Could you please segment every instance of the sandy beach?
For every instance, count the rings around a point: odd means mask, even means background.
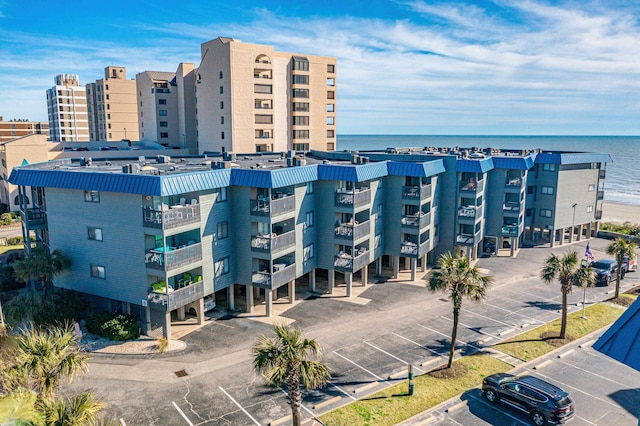
[[[623,223],[627,221],[634,223],[640,223],[640,206],[636,206],[608,201],[603,201],[603,211],[602,222],[606,222]]]

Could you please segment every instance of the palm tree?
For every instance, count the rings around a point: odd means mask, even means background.
[[[618,266],[616,276],[615,298],[619,297],[620,282],[622,277],[622,265],[625,257],[631,258],[635,256],[636,244],[632,241],[628,241],[622,238],[617,238],[616,240],[609,244],[605,252],[610,255],[615,255]]]
[[[62,271],[71,267],[71,261],[59,249],[49,252],[45,247],[38,247],[33,249],[31,253],[26,256],[25,259],[14,262],[14,273],[17,278],[25,282],[36,278],[41,277],[44,283],[44,294],[52,283],[52,279]]]
[[[42,404],[46,424],[52,426],[93,426],[99,421],[99,415],[104,407],[104,403],[95,399],[94,395],[89,392],[83,392],[73,397],[67,398],[59,398],[52,400],[44,400]]]
[[[445,253],[438,260],[439,270],[434,270],[429,279],[428,287],[431,292],[443,292],[448,293],[453,305],[453,326],[448,364],[448,368],[451,368],[455,349],[460,312],[463,299],[467,299],[473,302],[480,302],[485,300],[487,291],[490,285],[494,281],[492,277],[482,275],[478,268],[470,265],[469,261],[466,256],[452,256],[451,253]]]
[[[595,277],[592,268],[588,266],[582,266],[575,251],[564,253],[562,257],[552,254],[547,258],[540,274],[541,279],[549,284],[557,278],[560,282],[561,286],[562,300],[562,313],[561,322],[560,339],[566,339],[567,315],[567,296],[572,290],[573,285],[578,285],[582,287],[591,286],[595,280]]]
[[[37,395],[33,392],[22,389],[9,394],[0,396],[0,419],[4,422],[1,424],[30,425],[38,425],[43,423],[43,417],[37,408]]]
[[[321,349],[319,343],[314,339],[307,339],[299,329],[284,325],[274,325],[275,338],[271,338],[264,335],[260,337],[253,348],[254,360],[254,368],[265,377],[266,381],[271,385],[280,386],[284,383],[287,389],[291,407],[294,426],[301,426],[300,408],[302,401],[302,396],[300,386],[302,380],[306,389],[314,389],[325,385],[331,374],[330,369],[322,362],[310,359],[311,355],[319,359],[321,355]]]

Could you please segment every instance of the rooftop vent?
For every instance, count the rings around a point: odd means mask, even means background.
[[[122,167],[122,172],[126,174],[135,174],[139,173],[139,168],[137,164],[127,164],[123,166]]]
[[[80,166],[84,166],[88,167],[92,165],[92,159],[89,157],[81,157],[79,162]]]
[[[168,164],[171,160],[170,156],[164,155],[159,155],[156,157],[157,163],[165,164]]]

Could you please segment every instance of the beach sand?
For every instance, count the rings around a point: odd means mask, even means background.
[[[640,223],[640,206],[636,206],[608,201],[603,201],[603,214],[601,222],[608,222],[619,223],[621,224],[628,221],[634,223]]]

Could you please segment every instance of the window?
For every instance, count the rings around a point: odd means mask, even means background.
[[[552,210],[548,209],[540,209],[540,216],[542,217],[551,218],[552,216]]]
[[[333,130],[327,130],[327,138],[334,138],[335,136],[335,131]]]
[[[167,116],[167,110],[159,110],[159,116]]]
[[[222,79],[223,77],[223,71],[219,71],[219,78]]]
[[[91,277],[99,278],[102,279],[106,279],[106,275],[105,268],[104,266],[94,265],[90,265],[90,273]]]
[[[327,99],[335,99],[335,92],[333,91],[327,91]]]
[[[328,64],[327,67],[327,72],[330,73],[335,73],[335,65],[333,64]]]
[[[92,202],[96,203],[100,202],[100,196],[99,191],[94,190],[90,190],[88,191],[84,191],[84,196],[85,202]]]
[[[168,132],[161,132],[160,134],[160,138],[168,138]]]
[[[335,79],[333,78],[327,78],[327,86],[335,86]]]
[[[309,76],[307,75],[294,75],[293,78],[293,83],[296,84],[301,84],[308,85],[309,83]]]
[[[167,100],[165,99],[158,99],[158,104],[161,105],[165,105],[167,104]]]
[[[255,116],[255,123],[258,124],[273,124],[273,116],[268,114],[258,114],[256,115]]]
[[[228,221],[224,221],[217,224],[217,239],[223,239],[228,238]]]
[[[224,124],[224,118],[222,115],[220,118],[220,124]]]
[[[221,139],[225,139],[225,133],[223,132],[221,132]]]
[[[335,117],[327,117],[326,120],[326,124],[329,125],[335,125]]]
[[[307,194],[311,194],[314,192],[314,188],[313,181],[311,181],[306,183],[306,189],[305,193]]]
[[[254,93],[258,93],[271,94],[272,92],[272,85],[259,84],[255,84],[254,87]]]
[[[293,133],[293,138],[296,139],[309,139],[309,130],[294,130]]]
[[[222,101],[220,101],[219,106],[220,104],[220,109],[224,109],[224,102]]]
[[[305,58],[295,58],[293,64],[293,68],[294,70],[303,71],[309,71],[309,63],[307,59]]]
[[[333,143],[327,143],[327,151],[331,151],[335,150],[335,144]]]
[[[595,190],[595,184],[589,184],[588,187],[588,191],[591,192]]]
[[[554,164],[545,163],[544,165],[543,163],[543,170],[546,171],[556,171],[556,165]]]
[[[307,116],[294,116],[293,119],[293,125],[309,125],[309,117]]]
[[[168,127],[168,122],[166,121],[160,121],[159,124],[160,127]]]
[[[303,260],[306,261],[307,261],[313,258],[314,256],[314,245],[313,243],[309,245],[305,247],[304,246],[303,255]]]
[[[314,224],[314,213],[312,212],[307,212],[305,222],[303,228],[306,229],[313,226]]]
[[[293,149],[296,151],[309,151],[309,147],[310,148],[308,143],[294,143],[293,145]]]
[[[383,204],[381,203],[382,204],[378,204],[377,211],[377,217],[378,219],[383,217]]]
[[[590,205],[586,206],[586,212],[588,213],[592,213],[594,209],[594,206],[593,205]]]
[[[298,102],[294,102],[293,105],[293,111],[298,112],[309,112],[309,103]]]
[[[533,208],[527,208],[526,211],[525,215],[528,217],[533,217],[535,214],[535,209]]]
[[[25,205],[28,205],[30,201],[29,202],[29,198],[25,195],[24,194],[21,196],[19,195],[14,198],[14,205],[20,205],[21,197],[24,202]],[[5,179],[6,181],[6,178]]]
[[[331,103],[327,104],[327,106],[326,111],[329,112],[335,112],[335,104]]]
[[[214,267],[215,271],[214,272],[215,278],[217,278],[221,277],[221,276],[229,273],[229,258],[227,257],[215,262]]]
[[[109,98],[109,94],[106,94],[106,100],[107,100],[111,99]]]
[[[108,84],[107,83],[105,86],[105,90],[107,90],[108,92],[109,88]],[[114,71],[114,78],[115,76],[115,69]]]
[[[218,201],[222,202],[227,201],[227,188],[225,187],[221,188],[220,187],[217,191],[218,196],[216,201]]]
[[[103,241],[102,229],[98,228],[88,227],[88,239],[91,240],[99,241]]]
[[[554,188],[549,186],[542,186],[541,189],[541,193],[543,194],[552,195],[554,192]]]
[[[374,240],[374,249],[378,249],[382,244],[382,238],[381,234],[376,234]]]
[[[293,97],[304,98],[309,98],[309,90],[307,89],[293,89]]]
[[[219,93],[222,94],[223,94],[223,89],[224,91],[223,86],[219,86]]]

